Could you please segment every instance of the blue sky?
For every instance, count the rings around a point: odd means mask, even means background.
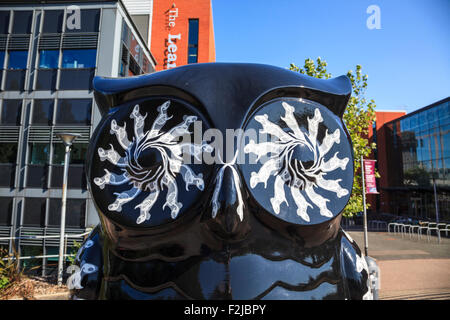
[[[356,64],[361,64],[369,79],[366,97],[375,100],[378,110],[405,110],[410,112],[444,98],[450,95],[450,0],[341,0],[212,0],[217,62],[248,62],[269,64],[285,68],[292,62],[298,65],[303,65],[304,60],[309,57],[315,60],[319,56],[327,61],[329,71],[334,76],[345,74],[349,70],[355,70]],[[380,8],[381,29],[368,30],[366,22],[370,15],[366,11],[370,5],[376,5]]]

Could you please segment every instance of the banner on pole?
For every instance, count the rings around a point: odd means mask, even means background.
[[[363,160],[364,162],[364,172],[365,184],[366,194],[378,194],[376,186],[375,167],[375,160]]]

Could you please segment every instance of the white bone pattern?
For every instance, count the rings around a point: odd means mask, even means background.
[[[123,157],[110,145],[111,149],[98,148],[98,154],[101,161],[107,160],[121,170],[123,174],[116,174],[104,169],[106,175],[94,178],[94,183],[102,190],[106,184],[113,185],[131,184],[132,188],[121,193],[114,193],[116,200],[108,206],[108,210],[121,212],[122,206],[136,198],[142,190],[151,192],[143,201],[134,207],[140,209],[140,214],[136,221],[138,225],[150,219],[150,211],[165,185],[167,189],[166,201],[161,208],[169,207],[172,219],[176,218],[183,205],[178,199],[178,187],[175,179],[177,174],[181,174],[184,181],[186,190],[189,191],[189,186],[194,185],[200,190],[204,190],[204,181],[201,173],[195,174],[191,168],[183,162],[182,154],[186,153],[200,160],[202,152],[213,152],[212,146],[204,142],[200,144],[180,143],[176,141],[185,134],[190,134],[189,126],[197,120],[197,116],[183,116],[184,121],[172,128],[166,132],[160,132],[166,122],[173,117],[166,114],[170,104],[170,99],[158,107],[158,115],[154,121],[150,130],[144,132],[144,125],[147,114],[141,115],[139,111],[139,105],[136,105],[131,113],[129,118],[134,119],[134,136],[132,141],[128,140],[125,122],[121,128],[116,121],[112,119],[110,133],[115,135],[120,145],[125,152]],[[163,163],[154,170],[144,169],[139,162],[139,157],[143,151],[150,148],[159,152]]]
[[[285,102],[281,102],[285,112],[285,116],[281,118],[292,132],[286,132],[276,124],[270,121],[267,114],[255,116],[255,120],[261,124],[262,128],[261,133],[269,133],[276,141],[270,142],[255,143],[252,139],[244,148],[244,152],[257,155],[257,160],[266,155],[271,154],[267,161],[263,163],[258,172],[251,172],[250,187],[255,188],[259,183],[263,183],[266,189],[269,176],[275,176],[274,189],[274,195],[270,200],[273,209],[276,214],[280,214],[280,207],[283,202],[289,206],[285,196],[285,185],[288,185],[297,208],[297,215],[309,223],[311,218],[308,213],[308,208],[313,208],[311,202],[317,206],[322,216],[333,217],[332,212],[327,208],[327,204],[330,200],[323,197],[315,192],[314,188],[322,188],[333,192],[340,198],[349,194],[349,190],[341,187],[339,183],[343,179],[331,180],[325,180],[326,174],[339,168],[345,170],[350,158],[338,158],[338,151],[327,162],[323,159],[333,146],[340,143],[340,130],[336,129],[331,135],[326,131],[322,144],[318,144],[317,137],[319,125],[323,120],[320,110],[316,107],[313,118],[308,118],[308,133],[304,133],[300,128],[294,114],[294,107]],[[294,149],[299,146],[303,146],[309,149],[313,154],[313,165],[306,169],[301,161],[292,161]]]

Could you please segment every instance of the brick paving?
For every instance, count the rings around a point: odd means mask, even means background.
[[[431,236],[429,243],[426,236],[419,240],[415,234],[411,240],[408,234],[403,238],[398,234],[382,232],[369,232],[368,237],[368,254],[376,260],[380,269],[381,277],[380,300],[450,300],[450,238],[443,238],[439,245],[437,237]],[[363,231],[350,231],[349,234],[358,244],[363,252],[364,250]]]

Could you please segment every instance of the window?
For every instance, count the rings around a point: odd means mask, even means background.
[[[27,226],[37,226],[44,227],[45,225],[46,198],[25,198],[25,205],[22,225]]]
[[[441,125],[446,124],[450,121],[446,118],[450,117],[450,102],[446,102],[448,103],[444,103],[438,106],[438,115]]]
[[[86,157],[88,146],[88,144],[74,143],[72,147],[70,162],[70,164],[83,165],[84,165]]]
[[[48,164],[50,151],[49,148],[49,144],[41,143],[31,143],[29,152],[30,152],[29,160],[29,164],[36,165],[44,165]]]
[[[15,164],[16,162],[17,157],[18,143],[0,143],[0,164]]]
[[[95,68],[96,64],[96,49],[67,49],[63,51],[63,57],[62,68]]]
[[[10,15],[10,11],[0,11],[0,34],[8,34],[9,22]]]
[[[13,198],[11,197],[0,197],[0,225],[3,226],[10,226],[12,221],[12,220]]]
[[[29,146],[29,158],[27,172],[27,181],[26,183],[27,187],[45,188],[47,187],[48,171],[48,165],[50,150],[49,144],[41,143],[30,143]]]
[[[56,124],[65,124],[86,125],[90,125],[91,119],[92,99],[62,99],[58,101],[57,115],[56,118]]]
[[[16,50],[18,51],[9,51],[9,69],[26,69],[27,67],[28,51]]]
[[[5,51],[0,51],[0,70],[3,69],[4,65],[5,55]]]
[[[32,124],[37,125],[52,125],[54,100],[50,99],[35,99],[34,101],[32,117]]]
[[[71,150],[70,155],[70,165],[84,165],[85,159],[87,152],[88,144],[82,143],[74,143]],[[52,164],[60,165],[64,165],[65,153],[65,148],[64,144],[60,143],[58,144],[54,144],[54,150],[53,155]]]
[[[31,33],[31,27],[32,23],[33,11],[16,11],[18,10],[14,11],[14,17],[12,33],[17,34],[27,34]]]
[[[447,158],[450,157],[450,125],[445,125],[440,128],[440,134],[442,143],[443,151],[442,149],[443,158]],[[445,168],[449,168],[450,170],[450,166]]]
[[[87,185],[86,183],[84,163],[87,152],[88,144],[86,143],[73,143],[70,155],[70,163],[68,175],[68,189],[86,189]],[[61,143],[53,144],[54,148],[52,162],[52,167],[51,188],[61,188],[63,181],[63,168],[65,156],[65,146]]]
[[[3,103],[1,113],[1,119],[0,123],[6,125],[12,125],[16,126],[20,125],[21,114],[22,106],[22,100],[17,99],[12,99],[8,100],[3,100]]]
[[[44,19],[42,31],[44,33],[61,33],[62,29],[64,11],[62,10],[46,10],[44,13]]]
[[[57,69],[58,67],[59,54],[59,50],[41,50],[39,53],[39,68],[44,69]]]
[[[126,75],[126,70],[127,68],[126,63],[125,65],[123,61],[120,62],[120,67],[119,74],[121,77],[125,77]]]
[[[62,69],[60,73],[59,88],[61,90],[87,90],[92,91],[92,82],[95,73],[95,69],[91,68],[89,69]]]
[[[20,268],[32,271],[35,275],[38,275],[42,271],[41,266],[42,268],[42,258],[33,258],[31,259],[25,259],[20,261]],[[24,257],[29,256],[39,256],[43,255],[43,246],[38,246],[40,245],[35,246],[21,245],[20,248],[20,255]]]
[[[122,36],[122,40],[124,44],[128,47],[130,45],[131,37],[131,33],[129,29],[129,28],[124,20],[123,19]]]
[[[18,142],[14,143],[0,143],[0,186],[5,187],[14,187],[16,167],[17,156],[18,146]]]
[[[133,57],[130,57],[129,72],[130,75],[139,75],[141,73],[140,70],[139,65],[138,65]]]
[[[131,50],[129,50],[131,57],[133,57],[136,62],[138,65],[141,64],[142,50],[137,40],[134,35],[132,35],[131,44],[129,48]]]
[[[85,228],[86,203],[86,199],[67,199],[66,206],[66,227]],[[61,216],[61,198],[56,198],[54,199],[50,199],[50,203],[48,221],[48,226],[60,226]]]
[[[144,55],[143,60],[143,65],[142,70],[143,68],[143,73],[150,73],[150,63],[146,57]]]
[[[57,73],[58,69],[41,69],[37,71],[37,76],[35,90],[46,90],[55,91],[56,89]]]
[[[198,42],[199,24],[199,20],[197,19],[189,19],[189,26],[188,47],[188,64],[191,63],[197,63],[198,61]]]

